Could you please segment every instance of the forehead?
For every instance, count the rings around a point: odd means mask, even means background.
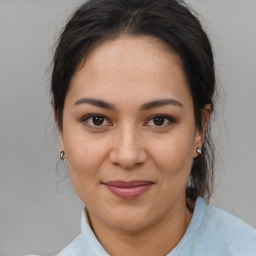
[[[129,97],[140,100],[147,97],[164,97],[168,94],[173,97],[177,97],[186,100],[185,98],[190,96],[180,57],[168,46],[158,39],[147,36],[131,37],[133,36],[122,36],[112,40],[108,40],[96,46],[90,53],[83,64],[74,75],[71,81],[69,93],[73,97],[80,95],[83,96],[103,97],[107,100],[114,99],[117,92],[124,101]]]

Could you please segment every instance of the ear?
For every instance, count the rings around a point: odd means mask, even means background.
[[[195,135],[194,148],[194,158],[198,156],[196,149],[199,148],[201,149],[204,141],[205,136],[205,132],[209,121],[212,110],[211,106],[210,104],[206,104],[201,110],[202,119],[201,128],[200,130],[197,126],[196,129]]]
[[[61,132],[58,128],[59,137],[60,149],[60,151],[65,151],[64,146],[63,135],[62,130]]]
[[[54,118],[58,131],[60,147],[60,151],[64,151],[63,135],[63,133],[59,128],[59,126],[57,120],[57,111],[56,111],[54,106],[54,102],[52,102],[52,107],[54,115]]]

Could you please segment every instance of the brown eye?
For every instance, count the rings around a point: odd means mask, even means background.
[[[103,116],[99,115],[89,115],[85,117],[84,117],[82,121],[84,123],[88,126],[94,128],[99,128],[111,125],[109,121]]]
[[[158,117],[154,117],[153,120],[154,125],[158,126],[162,126],[164,124],[165,120],[165,118],[161,116],[156,116]]]
[[[99,126],[103,124],[104,122],[104,118],[101,116],[95,116],[93,117],[92,118],[92,122],[95,126]]]
[[[174,119],[168,116],[164,115],[156,115],[152,117],[147,121],[148,122],[144,125],[149,126],[150,126],[162,128],[166,128],[172,124],[175,123]]]

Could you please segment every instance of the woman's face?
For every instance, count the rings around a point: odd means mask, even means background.
[[[107,41],[99,45],[91,52],[83,66],[74,74],[65,101],[63,117],[63,130],[60,135],[61,149],[65,151],[65,155],[73,184],[79,196],[86,206],[90,215],[101,223],[110,227],[128,231],[138,231],[150,227],[167,218],[177,215],[178,209],[185,208],[185,188],[191,169],[193,158],[197,157],[196,148],[202,145],[202,135],[195,125],[193,105],[192,98],[183,72],[180,58],[163,43],[151,37],[136,37],[122,36],[117,39]]]

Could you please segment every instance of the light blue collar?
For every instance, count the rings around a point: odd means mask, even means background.
[[[185,244],[191,239],[193,235],[203,222],[206,212],[207,208],[207,204],[206,203],[203,199],[199,197],[196,202],[193,215],[185,234],[179,243],[167,256],[175,256],[179,254]],[[96,237],[90,226],[88,217],[86,213],[86,208],[85,208],[82,213],[81,224],[81,233],[84,246],[88,252],[84,255],[91,255],[110,256],[104,249]]]

